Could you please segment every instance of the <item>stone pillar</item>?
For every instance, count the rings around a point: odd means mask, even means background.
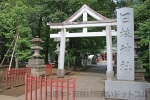
[[[107,67],[106,76],[107,80],[112,80],[112,79],[114,76],[113,66],[112,61],[112,41],[111,30],[111,26],[108,26],[107,24],[106,29],[106,36],[107,50]]]

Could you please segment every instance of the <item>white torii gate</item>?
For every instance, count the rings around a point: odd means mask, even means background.
[[[86,5],[83,5],[81,8],[70,17],[68,19],[61,23],[47,23],[47,25],[49,25],[51,29],[61,29],[61,34],[50,34],[50,38],[60,38],[60,59],[58,65],[58,71],[60,70],[64,70],[64,65],[65,47],[66,37],[91,37],[106,36],[107,54],[107,70],[106,74],[107,80],[111,80],[114,76],[113,66],[112,61],[112,36],[117,36],[117,32],[111,30],[111,26],[116,26],[116,20],[111,20],[101,15]],[[106,31],[98,32],[88,32],[87,29],[89,27],[106,27]],[[66,28],[67,29],[69,28],[83,28],[83,32],[81,33],[72,33],[66,32]],[[82,14],[83,16],[83,22],[72,22],[74,21],[80,17]],[[87,20],[88,16],[88,14],[97,20],[98,21],[89,21]]]

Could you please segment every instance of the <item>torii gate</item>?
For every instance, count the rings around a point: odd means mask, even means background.
[[[64,65],[65,47],[66,37],[91,37],[106,36],[107,54],[107,69],[106,74],[107,80],[111,80],[114,76],[113,66],[112,61],[112,36],[117,36],[117,32],[111,30],[111,26],[116,26],[117,24],[116,20],[114,19],[112,20],[105,17],[95,11],[88,6],[84,4],[81,8],[70,17],[68,19],[61,23],[52,23],[50,22],[46,24],[49,25],[51,29],[61,29],[61,33],[59,34],[50,34],[50,38],[60,38],[60,58],[58,66],[58,72],[64,70]],[[106,27],[106,31],[98,32],[88,32],[87,29],[89,27]],[[68,28],[83,28],[83,32],[81,33],[70,33],[66,32],[67,27]],[[87,20],[88,16],[88,14],[97,20],[98,21],[89,21]],[[81,16],[81,15],[83,15],[83,22],[73,22],[77,19]]]

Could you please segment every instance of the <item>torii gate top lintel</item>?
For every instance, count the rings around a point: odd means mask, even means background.
[[[87,12],[89,15],[98,20],[105,20],[109,19],[104,16],[98,13],[94,10],[85,4],[82,6],[82,7],[71,16],[66,20],[63,22],[72,22],[78,18],[83,14],[81,13]]]
[[[46,24],[48,25],[53,26],[57,26],[55,25],[59,26],[66,25],[70,25],[83,24],[89,24],[102,23],[116,23],[117,20],[115,19],[108,19],[106,20],[101,20],[95,21],[91,21],[77,22],[68,22],[56,23],[52,23],[50,22]]]
[[[50,22],[46,24],[50,26],[50,28],[57,29],[64,28],[62,27],[67,28],[76,28],[76,24],[77,25],[81,25],[77,27],[80,27],[96,27],[97,25],[95,25],[93,26],[93,24],[98,24],[96,23],[102,24],[104,25],[98,25],[98,26],[101,26],[112,25],[110,26],[115,25],[116,27],[116,19],[109,19],[106,17],[98,13],[91,8],[85,4],[83,6],[71,16],[66,20],[64,22],[60,23],[52,23]],[[87,14],[88,14],[94,18],[97,20],[95,21],[87,21]],[[80,17],[82,14],[83,16],[83,22],[73,22]],[[70,25],[71,27],[63,27],[66,25]],[[73,25],[75,25],[75,26],[71,26]],[[86,25],[89,24],[91,25]]]

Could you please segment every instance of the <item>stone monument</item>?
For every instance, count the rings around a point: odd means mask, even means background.
[[[121,10],[117,10],[117,79],[122,80],[134,80],[134,26],[133,13],[133,9],[131,8],[122,8],[122,12]],[[128,9],[130,10],[127,10]]]
[[[112,80],[106,80],[105,83],[105,98],[109,98],[125,100],[145,100],[145,90],[148,88],[150,88],[150,83],[147,82],[143,80],[135,80],[135,69],[136,65],[134,59],[134,57],[137,55],[134,55],[134,47],[135,49],[134,42],[134,19],[133,8],[128,8],[127,7],[123,8],[117,9],[117,78],[115,78]]]
[[[32,56],[33,58],[28,60],[28,65],[25,66],[27,67],[31,67],[31,75],[33,76],[37,76],[38,77],[46,73],[45,72],[44,68],[45,70],[44,59],[41,59],[41,55],[39,53],[40,50],[44,48],[40,47],[40,43],[45,41],[42,41],[42,39],[40,39],[37,35],[36,38],[34,38],[30,41],[34,43],[34,46],[30,48],[34,51],[34,54]]]

